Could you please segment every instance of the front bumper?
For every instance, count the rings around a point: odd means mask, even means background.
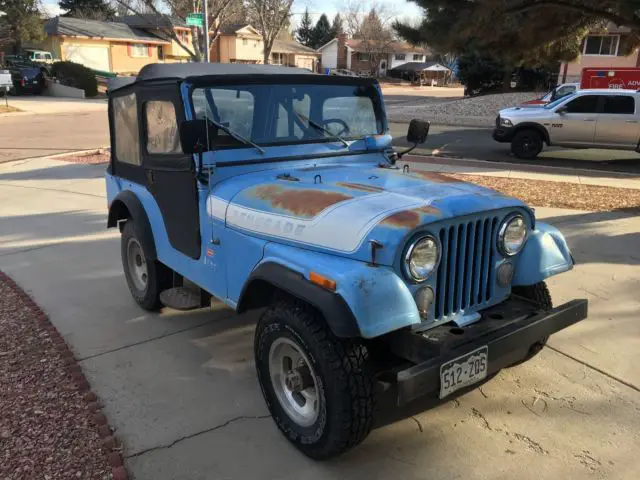
[[[509,143],[513,139],[514,133],[514,127],[509,127],[499,126],[494,128],[492,136],[495,141],[502,143]]]
[[[488,346],[488,359],[487,376],[528,357],[533,346],[552,334],[586,318],[588,309],[588,300],[574,300],[548,311],[541,311],[530,301],[513,295],[509,300],[482,312],[482,320],[463,328],[454,328],[450,325],[443,325],[423,332],[406,330],[397,334],[392,341],[392,350],[398,355],[410,361],[413,365],[394,374],[397,387],[397,402],[401,405],[424,395],[437,397],[440,387],[440,367],[449,361],[457,358],[484,346]]]

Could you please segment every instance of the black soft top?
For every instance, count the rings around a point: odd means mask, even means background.
[[[163,64],[159,63],[146,65],[140,71],[136,77],[117,77],[109,80],[109,92],[129,85],[149,82],[174,80],[178,81],[189,80],[193,82],[229,79],[239,80],[239,77],[245,76],[254,81],[260,78],[271,77],[276,81],[285,77],[291,79],[295,78],[306,83],[349,84],[371,85],[375,80],[359,77],[346,77],[315,74],[309,70],[301,68],[259,64],[239,64],[203,63],[191,62],[193,63],[169,64]]]

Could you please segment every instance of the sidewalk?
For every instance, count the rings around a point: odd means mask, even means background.
[[[638,175],[577,169],[531,165],[516,164],[501,162],[494,162],[433,156],[408,155],[398,162],[398,166],[408,164],[411,169],[447,173],[471,174],[475,175],[550,181],[633,189],[640,189],[640,179]]]

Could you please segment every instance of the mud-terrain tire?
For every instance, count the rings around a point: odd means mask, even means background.
[[[535,159],[543,149],[543,144],[544,142],[541,134],[533,129],[525,129],[516,133],[511,142],[511,151],[516,158],[525,159]]]
[[[293,445],[310,458],[324,460],[341,454],[363,441],[371,431],[375,405],[374,379],[367,347],[357,340],[338,338],[331,332],[323,318],[316,310],[302,302],[294,300],[281,300],[267,309],[258,322],[254,345],[257,374],[266,404],[278,428]],[[297,390],[284,380],[298,372],[306,372]]]
[[[160,293],[171,286],[171,270],[156,260],[150,260],[149,249],[136,234],[135,223],[131,220],[127,220],[121,233],[121,257],[126,280],[132,296],[137,303],[144,309],[150,311],[158,310],[162,306],[159,299]]]
[[[551,295],[545,282],[543,281],[530,286],[521,286],[513,287],[512,293],[519,296],[533,301],[545,310],[551,310],[553,307]],[[528,355],[523,359],[511,365],[511,367],[519,365],[526,362],[536,356],[544,347],[547,343],[549,337],[547,336],[532,345]]]

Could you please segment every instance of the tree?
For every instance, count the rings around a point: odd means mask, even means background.
[[[394,41],[394,37],[390,25],[394,14],[383,6],[378,6],[374,5],[368,12],[364,13],[364,4],[357,1],[349,5],[349,9],[346,13],[346,20],[347,30],[353,39],[359,40],[358,51],[364,54],[368,58],[369,68],[371,72],[377,72],[381,61],[387,57],[391,50],[390,48]]]
[[[632,0],[625,2],[570,0],[525,0],[516,0],[421,0],[412,0],[424,9],[424,18],[418,26],[397,22],[393,26],[400,36],[414,43],[425,43],[439,51],[457,54],[464,52],[472,40],[475,49],[484,55],[488,53],[498,58],[504,69],[503,78],[505,89],[509,85],[513,68],[525,65],[535,66],[555,61],[571,61],[578,55],[581,42],[589,29],[603,25],[603,18],[586,14],[580,8],[559,10],[548,5],[555,3],[570,3],[574,5],[618,3],[632,3]],[[543,3],[549,7],[538,9]]]
[[[164,37],[175,42],[186,52],[190,55],[193,61],[201,61],[204,55],[204,34],[200,27],[191,27],[191,34],[192,42],[190,46],[179,38],[175,31],[171,26],[171,20],[156,4],[156,0],[139,0],[142,6],[130,0],[112,0],[124,9],[134,15],[141,15],[145,13],[154,13],[166,21],[158,25]],[[246,16],[242,0],[208,0],[209,33],[210,45],[214,43],[219,36],[222,27],[232,22],[240,21],[239,18]],[[163,4],[168,7],[172,17],[185,21],[189,13],[202,11],[202,0],[163,0]]]
[[[306,46],[311,47],[313,41],[312,34],[313,30],[311,18],[309,14],[308,8],[306,8],[300,23],[300,25],[296,31],[296,38],[298,42]]]
[[[332,24],[330,33],[331,39],[335,38],[339,35],[344,33],[344,28],[343,21],[339,13],[337,13],[334,17]]]
[[[258,31],[262,37],[264,45],[263,58],[264,64],[268,64],[270,59],[271,50],[275,41],[283,27],[289,19],[293,0],[247,0],[247,4],[249,12],[249,21]]]
[[[77,18],[83,18],[97,20],[112,20],[115,15],[115,10],[104,0],[60,0],[59,5],[61,9],[66,11],[65,16]]]
[[[24,42],[35,42],[43,40],[45,36],[43,28],[43,23],[39,15],[38,4],[37,0],[0,0],[0,11],[5,14],[0,17],[0,46],[11,46],[14,54],[19,53]]]
[[[328,17],[323,13],[318,20],[315,26],[312,31],[311,37],[312,41],[310,46],[315,49],[316,49],[324,45],[334,38],[331,34],[331,26],[329,22]]]

